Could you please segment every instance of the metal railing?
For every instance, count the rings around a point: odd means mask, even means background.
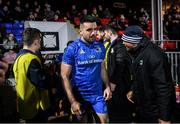
[[[180,52],[166,52],[167,55],[170,63],[171,65],[171,70],[173,81],[176,83],[178,83],[177,69],[178,63],[178,59],[180,56]]]
[[[165,50],[166,54],[167,54],[168,58],[169,61],[171,66],[171,70],[172,78],[174,83],[178,83],[178,79],[177,68],[179,63],[180,65],[180,61],[178,63],[178,59],[180,60],[180,47],[179,49],[180,45],[180,40],[171,40],[157,41],[158,40],[152,42],[158,45],[158,46]]]

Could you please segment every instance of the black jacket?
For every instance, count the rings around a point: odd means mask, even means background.
[[[110,123],[131,123],[132,121],[132,114],[133,108],[132,104],[128,101],[126,95],[130,89],[132,77],[131,79],[131,60],[128,53],[120,38],[118,38],[113,41],[112,44],[110,47],[109,51],[107,55],[107,65],[108,75],[111,83],[117,84],[113,92],[112,93],[112,98],[107,102],[108,107],[109,119]]]
[[[137,48],[132,51],[131,52],[134,59],[133,60],[133,66],[136,80],[133,84],[133,89],[135,93],[136,98],[138,107],[138,111],[141,116],[145,118],[149,118],[155,120],[159,118],[163,120],[170,120],[171,112],[173,104],[174,96],[174,86],[172,80],[170,66],[168,62],[167,56],[159,47],[155,45],[146,38],[144,38],[138,46]]]
[[[117,38],[113,43],[110,47],[110,49],[108,53],[107,66],[107,70],[110,81],[111,82],[121,87],[121,90],[125,90],[127,94],[128,89],[129,90],[131,79],[131,60],[127,51],[124,45],[120,39],[121,38]]]

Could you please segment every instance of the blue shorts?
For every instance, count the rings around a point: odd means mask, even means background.
[[[84,99],[89,102],[89,104],[90,102],[95,112],[101,114],[107,114],[108,113],[107,110],[107,106],[103,96],[89,96]]]

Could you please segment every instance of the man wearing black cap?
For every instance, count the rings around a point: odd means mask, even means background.
[[[142,29],[138,26],[128,26],[130,27],[126,28],[125,32],[122,37],[123,43],[126,47],[131,56],[133,61],[134,75],[135,80],[132,86],[132,91],[127,94],[128,99],[133,102],[133,101],[136,103],[137,107],[137,111],[136,115],[137,119],[137,122],[142,122],[146,123],[151,122],[158,123],[156,122],[162,123],[166,123],[166,122],[170,123],[171,120],[173,101],[175,97],[174,94],[174,88],[171,76],[169,65],[166,54],[157,46],[152,43],[144,34]]]

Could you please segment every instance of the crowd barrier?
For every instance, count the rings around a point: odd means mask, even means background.
[[[178,62],[178,58],[180,61],[180,51],[179,47],[180,43],[180,40],[165,40],[163,41],[153,41],[153,42],[163,49],[164,49],[168,57],[169,63],[170,61],[171,68],[171,72],[173,80],[174,83],[180,83],[180,82],[178,82],[178,78],[177,69],[179,63],[180,65],[180,62]]]
[[[171,65],[171,71],[173,80],[175,83],[179,83],[178,80],[177,70],[178,64],[178,60],[180,57],[180,52],[166,52],[167,55],[170,63]]]

